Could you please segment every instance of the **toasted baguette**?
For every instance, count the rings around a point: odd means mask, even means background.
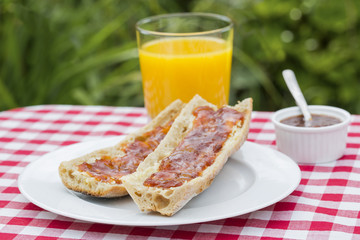
[[[134,142],[135,138],[140,137],[144,134],[154,129],[158,126],[162,126],[175,119],[184,105],[180,100],[176,100],[160,113],[160,114],[144,127],[129,135],[115,145],[114,146],[98,150],[72,160],[62,162],[59,167],[59,174],[63,183],[68,189],[97,197],[103,197],[107,198],[114,197],[119,197],[128,194],[122,183],[117,183],[114,181],[110,183],[100,181],[83,171],[79,171],[78,166],[84,162],[91,163],[95,162],[96,159],[100,159],[105,156],[110,158],[121,157],[125,155],[124,148],[128,143]]]
[[[153,173],[157,172],[162,160],[171,154],[191,129],[195,118],[192,113],[194,109],[200,106],[209,106],[217,111],[217,107],[207,102],[199,96],[195,96],[183,109],[173,124],[167,135],[155,151],[150,154],[139,166],[136,172],[125,176],[122,180],[128,192],[138,206],[141,211],[155,211],[167,216],[171,216],[181,209],[189,200],[209,187],[215,177],[223,167],[230,155],[239,149],[247,137],[252,109],[252,99],[247,99],[230,108],[234,109],[244,114],[244,119],[234,126],[230,135],[217,155],[215,161],[203,171],[201,175],[189,181],[178,187],[165,188],[146,186],[143,184],[146,179],[150,177]]]

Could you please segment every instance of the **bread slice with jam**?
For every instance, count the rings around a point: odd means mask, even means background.
[[[121,181],[141,211],[154,211],[167,216],[171,216],[181,209],[187,202],[210,186],[215,177],[223,167],[230,155],[239,149],[247,137],[252,109],[252,98],[246,99],[233,106],[225,106],[218,108],[196,95],[182,110],[164,139],[159,145],[139,166],[137,171],[124,177]]]
[[[127,191],[122,183],[122,178],[126,175],[135,172],[138,166],[148,155],[154,151],[165,136],[184,105],[180,100],[176,100],[166,108],[156,117],[144,127],[131,134],[127,135],[124,139],[110,147],[94,151],[78,158],[68,161],[62,162],[59,167],[59,174],[63,184],[69,189],[78,192],[98,197],[103,197],[107,198],[127,195]]]

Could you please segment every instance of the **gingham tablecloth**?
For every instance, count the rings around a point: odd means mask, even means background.
[[[158,238],[197,239],[350,239],[360,239],[360,116],[353,115],[349,130],[346,153],[339,161],[318,165],[300,165],[302,176],[301,183],[294,192],[280,202],[255,212],[231,218],[210,222],[177,226],[155,227],[139,227],[119,226],[84,222],[61,216],[44,210],[29,202],[19,191],[17,181],[19,175],[29,163],[37,160],[40,156],[63,146],[83,141],[95,140],[107,136],[116,136],[129,133],[142,126],[147,122],[146,111],[142,108],[93,106],[41,105],[0,112],[0,239],[121,239],[125,238],[134,239],[143,238],[154,239]],[[270,120],[271,112],[254,112],[248,140],[276,149],[274,128]]]

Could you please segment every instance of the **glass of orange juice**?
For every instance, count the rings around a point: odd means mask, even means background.
[[[196,93],[210,102],[216,105],[221,106],[228,103],[230,83],[233,36],[233,23],[229,18],[221,15],[206,13],[177,13],[175,14],[168,14],[151,17],[140,20],[136,25],[140,65],[141,70],[145,103],[146,108],[150,117],[153,118],[169,104],[178,98],[187,103]]]

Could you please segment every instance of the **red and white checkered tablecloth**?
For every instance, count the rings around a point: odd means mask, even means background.
[[[337,239],[360,239],[360,116],[353,115],[349,131],[345,155],[339,161],[318,165],[300,165],[302,176],[301,183],[294,192],[281,201],[263,209],[247,214],[231,218],[210,222],[177,226],[155,227],[134,227],[89,223],[61,216],[44,210],[29,202],[19,191],[17,184],[18,176],[29,163],[35,161],[44,154],[63,146],[83,141],[95,140],[105,136],[115,136],[129,133],[142,126],[147,122],[146,111],[142,108],[91,106],[41,105],[0,112],[0,239],[117,239],[130,238],[165,239],[169,238],[184,239]],[[254,112],[248,140],[275,148],[275,139],[274,128],[270,120],[271,112]]]

